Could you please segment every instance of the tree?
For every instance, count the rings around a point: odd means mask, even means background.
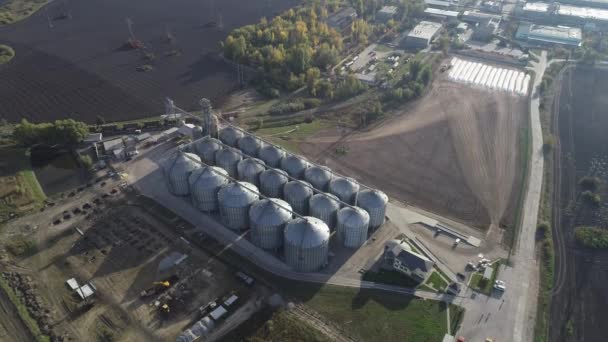
[[[58,120],[53,123],[45,123],[35,124],[23,119],[15,128],[13,132],[13,139],[22,146],[31,146],[36,144],[61,145],[74,145],[82,141],[88,134],[88,128],[86,124],[72,119]]]
[[[290,69],[294,72],[299,73],[303,72],[307,70],[311,63],[313,53],[313,49],[307,45],[301,44],[294,48],[288,50],[288,62]]]
[[[320,68],[327,69],[328,67],[336,64],[338,60],[338,51],[334,48],[333,48],[327,43],[323,43],[317,50],[315,54],[314,61],[315,66]]]
[[[429,84],[432,76],[432,71],[430,66],[428,65],[424,65],[426,66],[423,66],[419,74],[419,79],[425,86]]]
[[[239,59],[245,55],[247,43],[244,36],[240,36],[235,39],[231,34],[226,39],[224,45],[224,53],[225,57],[234,61],[239,61]]]
[[[411,61],[409,65],[409,72],[411,79],[417,79],[419,71],[422,69],[422,63],[420,60],[416,59],[415,59]]]
[[[313,96],[317,96],[317,86],[319,81],[320,75],[320,71],[318,68],[312,67],[314,68],[309,68],[306,72],[306,78],[307,86],[309,93]]]
[[[369,26],[366,21],[362,19],[358,19],[353,22],[351,26],[351,33],[353,42],[360,44],[366,44],[368,40],[368,35],[370,30]]]
[[[106,123],[104,118],[102,116],[98,115],[96,117],[96,125],[99,126],[104,125]]]

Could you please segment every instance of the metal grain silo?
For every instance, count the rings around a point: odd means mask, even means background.
[[[229,183],[228,174],[223,168],[212,166],[195,169],[189,176],[189,182],[192,204],[198,209],[202,211],[209,212],[218,210],[218,201],[217,196],[221,187]]]
[[[340,208],[340,204],[337,197],[331,194],[327,193],[317,193],[310,198],[309,203],[309,211],[311,216],[318,218],[324,221],[332,231],[336,225],[336,221],[337,213]]]
[[[315,187],[317,189],[321,191],[327,191],[330,182],[332,178],[332,170],[324,166],[311,166],[305,170],[304,176],[305,180]]]
[[[220,130],[219,135],[219,139],[225,144],[236,148],[238,140],[244,136],[242,135],[244,135],[242,131],[232,126],[227,126]]]
[[[261,193],[268,197],[275,198],[283,198],[283,190],[284,186],[289,180],[285,171],[278,169],[268,169],[263,172],[259,175],[260,185],[260,189]]]
[[[215,153],[222,149],[222,143],[217,139],[207,136],[198,140],[193,143],[194,150],[201,158],[203,162],[209,165],[215,165]]]
[[[312,217],[305,217],[303,218],[296,218],[286,225],[284,236],[284,249],[285,263],[297,271],[304,272],[310,272],[319,270],[327,264],[329,247],[330,230],[322,220]]]
[[[359,191],[359,186],[358,182],[354,179],[348,177],[344,178],[340,177],[341,178],[334,178],[330,181],[329,186],[329,192],[337,196],[340,200],[349,204],[353,204],[358,191]]]
[[[263,144],[261,140],[253,135],[247,134],[238,140],[238,148],[246,155],[250,157],[258,157],[258,151]]]
[[[306,170],[310,165],[306,160],[301,157],[291,154],[287,154],[281,161],[281,168],[288,173],[291,177],[299,179],[304,179],[304,174]]]
[[[197,125],[197,126],[194,127],[192,131],[192,139],[194,140],[202,138],[203,134],[203,129],[202,127]]]
[[[258,189],[252,184],[245,182],[234,182],[223,186],[218,193],[218,198],[221,220],[224,225],[230,229],[235,230],[241,230],[249,227],[249,211],[250,207],[259,197],[257,193]]]
[[[383,192],[375,189],[367,189],[359,192],[357,199],[357,205],[363,209],[367,211],[370,217],[370,228],[376,228],[380,226],[385,223],[386,210],[388,199],[387,195]]]
[[[309,207],[309,200],[313,194],[312,188],[310,184],[306,182],[297,180],[288,182],[283,188],[284,198],[291,206],[295,212],[301,215],[308,215]]]
[[[281,247],[283,242],[283,234],[285,226],[292,218],[291,206],[286,202],[280,199],[274,198],[262,199],[254,202],[249,211],[249,215],[251,231],[251,240],[254,245],[264,249],[276,249]]]
[[[189,195],[189,187],[188,178],[192,171],[201,167],[200,161],[200,157],[195,154],[181,151],[177,151],[164,162],[163,167],[167,182],[167,187],[172,194],[179,196],[185,196]]]
[[[229,175],[233,178],[237,178],[238,174],[237,169],[238,162],[242,161],[242,156],[239,150],[232,148],[227,147],[220,150],[216,152],[215,157],[215,162],[216,166],[220,167],[227,171]]]
[[[363,245],[363,244],[367,239],[367,235],[369,227],[370,218],[368,213],[364,210],[358,207],[346,207],[339,210],[337,216],[337,226],[336,230],[338,239],[343,243],[345,247],[353,248],[357,248]]]
[[[282,149],[275,146],[267,144],[263,146],[258,150],[258,157],[265,162],[267,166],[275,168],[281,167],[280,166],[281,161],[285,155],[285,151]]]
[[[259,176],[265,169],[264,162],[259,159],[255,158],[247,158],[240,161],[237,165],[237,169],[238,179],[253,184],[257,187],[259,187]]]

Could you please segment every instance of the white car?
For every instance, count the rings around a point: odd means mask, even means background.
[[[506,289],[505,282],[501,280],[496,280],[494,286],[495,289],[501,291],[505,291]]]

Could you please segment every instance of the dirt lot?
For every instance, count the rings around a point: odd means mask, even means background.
[[[355,176],[363,183],[379,188],[395,198],[482,229],[487,229],[489,225],[513,226],[518,194],[522,180],[520,154],[520,132],[524,124],[527,111],[525,98],[475,89],[438,79],[434,83],[430,93],[398,114],[366,132],[343,135],[334,129],[311,138],[301,144],[301,150],[312,159],[328,165],[339,172]]]
[[[205,1],[179,0],[170,2],[159,0],[106,1],[94,0],[90,1],[57,1],[23,22],[0,28],[0,40],[13,47],[18,55],[10,63],[0,67],[0,117],[12,121],[28,118],[36,121],[70,117],[94,123],[98,114],[108,121],[126,120],[163,113],[163,98],[172,97],[180,107],[187,109],[194,108],[201,96],[217,100],[236,85],[236,72],[217,60],[218,44],[232,28],[255,22],[263,16],[271,16],[296,4],[296,0]],[[128,16],[133,22],[133,30],[137,39],[143,41],[155,58],[151,61],[144,59],[142,52],[123,48],[129,34],[126,22]],[[224,30],[207,25],[212,21],[216,21],[221,13]],[[136,67],[150,63],[154,69],[148,72],[137,72]],[[60,19],[61,15],[68,12],[72,18]],[[167,55],[174,50],[180,55]],[[168,40],[168,31],[174,39]],[[49,17],[53,27],[49,29]]]
[[[608,138],[606,132],[608,121],[605,108],[608,104],[608,99],[605,95],[608,91],[608,69],[579,68],[564,72],[559,99],[554,108],[554,117],[558,118],[559,138],[561,148],[559,169],[555,169],[556,189],[561,188],[560,205],[554,208],[561,217],[561,225],[555,225],[559,231],[555,234],[556,261],[554,295],[552,305],[552,319],[549,340],[554,341],[605,341],[605,327],[600,323],[607,313],[606,305],[608,298],[606,287],[608,280],[608,251],[592,251],[578,246],[574,240],[573,231],[574,227],[582,225],[596,225],[604,228],[608,226]],[[593,208],[581,201],[581,189],[576,184],[583,176],[595,176],[601,180],[601,185],[597,191],[602,201],[598,208]]]
[[[75,214],[69,221],[59,224],[50,223],[56,215],[51,209],[46,216],[35,216],[26,221],[28,227],[36,225],[28,237],[37,241],[37,252],[30,256],[9,261],[11,273],[3,276],[14,281],[16,272],[20,283],[19,290],[26,294],[32,293],[41,305],[34,310],[43,312],[45,323],[52,327],[54,335],[67,336],[79,341],[95,341],[110,333],[116,341],[151,341],[174,340],[176,336],[200,318],[197,309],[232,290],[238,291],[242,303],[254,292],[238,283],[232,270],[216,259],[178,238],[173,228],[190,230],[177,216],[165,217],[161,211],[148,212],[149,205],[140,206],[136,196],[119,192],[100,201],[90,202],[85,213]],[[93,299],[94,305],[88,306],[64,282],[73,276],[81,285],[90,282],[98,289]],[[167,279],[175,274],[180,279],[167,290],[145,298],[140,297],[141,291],[152,287],[154,281]],[[165,268],[168,256],[175,251],[189,256],[177,266]],[[153,304],[156,300],[169,303],[171,310],[168,318],[162,316]],[[23,223],[16,222],[4,230],[4,234],[12,233]],[[72,206],[82,205],[82,199],[70,202]]]

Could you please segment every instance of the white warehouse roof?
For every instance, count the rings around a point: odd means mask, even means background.
[[[545,13],[548,12],[550,4],[549,3],[539,2],[528,2],[524,5],[523,9],[524,11],[533,12]]]
[[[555,44],[559,44],[576,46],[580,46],[582,42],[582,32],[580,28],[576,28],[563,26],[549,26],[530,24],[521,24],[516,35],[516,38],[521,39],[526,39],[530,41],[534,41]]]
[[[455,11],[445,10],[434,8],[429,7],[424,10],[424,13],[428,15],[441,16],[448,18],[457,18],[459,14],[459,12]]]
[[[418,38],[425,39],[429,40],[433,38],[436,33],[440,30],[442,26],[440,23],[426,21],[422,21],[408,33],[407,38]]]
[[[608,21],[608,10],[604,9],[600,9],[584,7],[580,7],[567,5],[560,5],[557,12],[561,16],[577,17],[585,19],[590,19],[604,21]]]

